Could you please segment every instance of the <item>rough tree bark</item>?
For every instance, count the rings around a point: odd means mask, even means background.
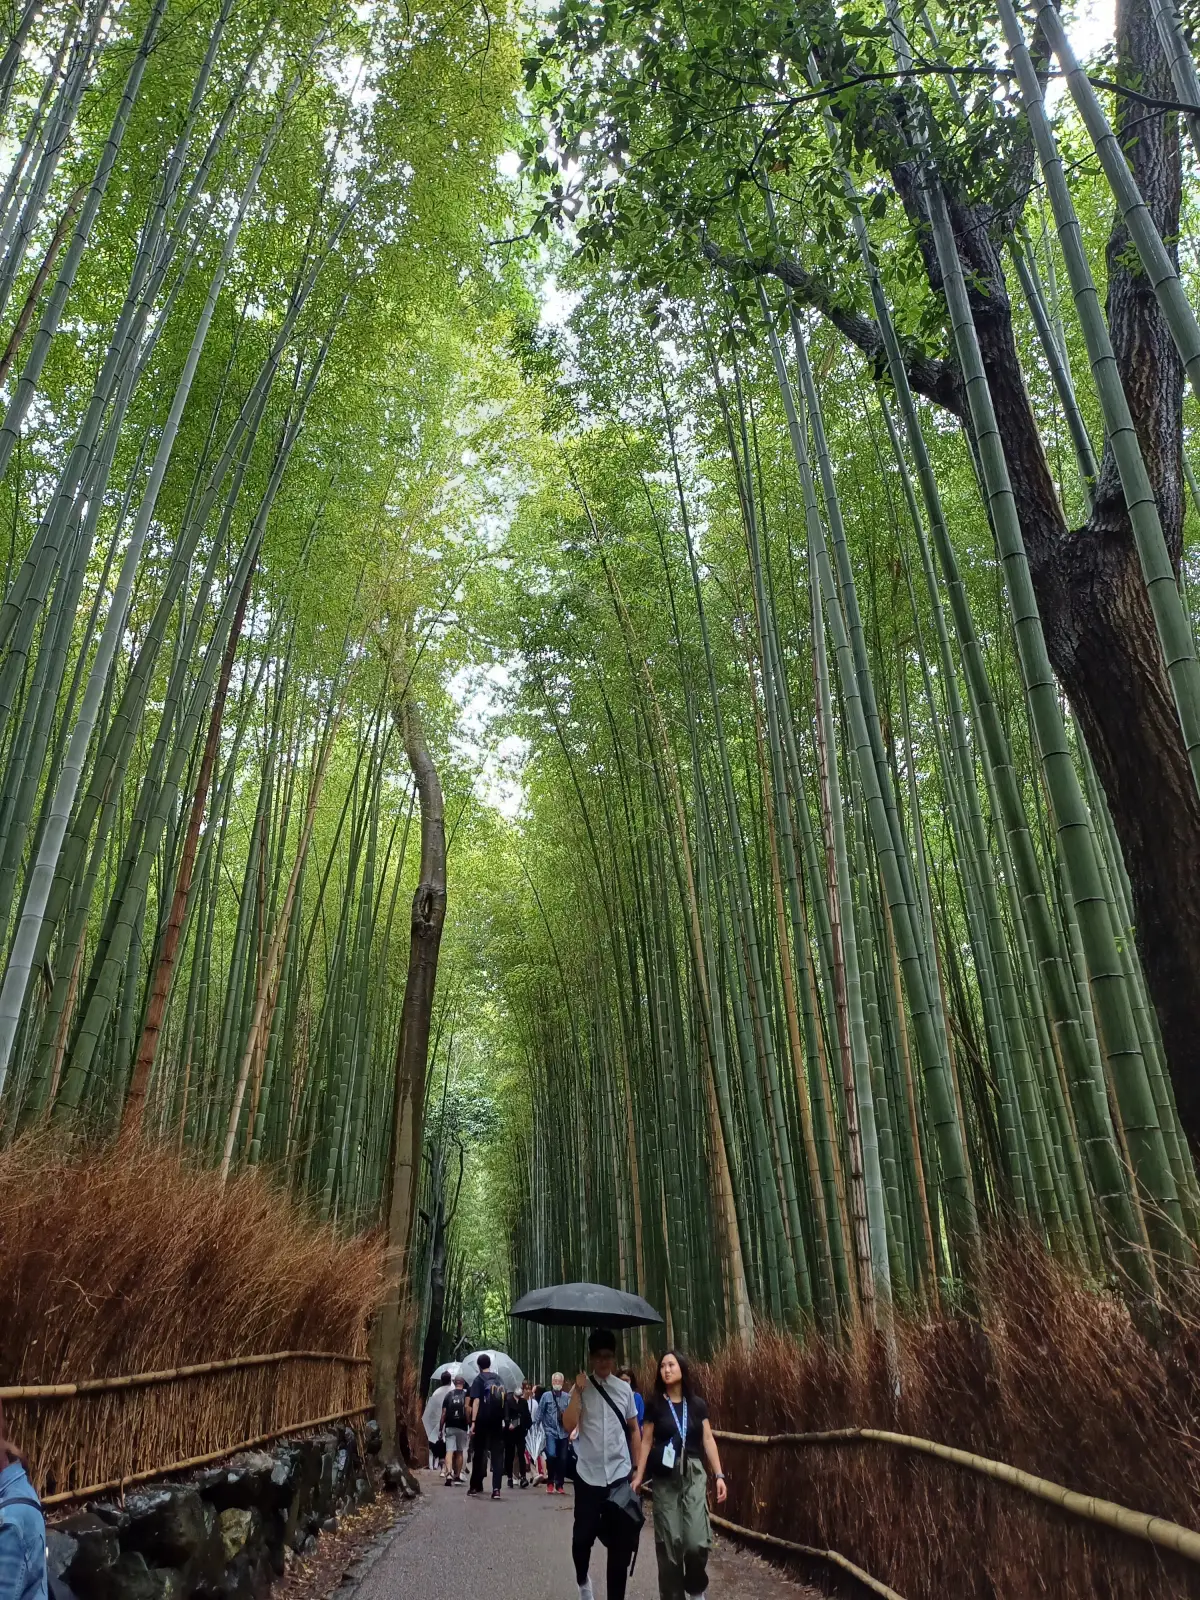
[[[417,788],[421,820],[420,876],[412,905],[409,958],[396,1060],[393,1121],[384,1197],[386,1232],[382,1297],[371,1340],[374,1397],[384,1463],[397,1461],[397,1383],[405,1333],[405,1313],[409,1296],[409,1262],[420,1175],[428,1049],[439,953],[447,899],[446,848],[443,795],[435,766],[428,749],[419,713],[408,693],[394,711]]]
[[[1009,171],[993,187],[1016,198],[998,207],[967,203],[947,194],[961,258],[967,267],[975,316],[1052,663],[1068,697],[1104,787],[1132,888],[1139,950],[1161,1031],[1183,1126],[1194,1147],[1200,1150],[1200,809],[1112,452],[1104,449],[1093,511],[1085,524],[1072,530],[1065,521],[1020,367],[1002,254],[1004,236],[1027,188],[1027,174]],[[1182,367],[1150,285],[1139,270],[1125,227],[1116,216],[1107,243],[1108,317],[1112,341],[1176,571],[1183,555]],[[1179,229],[1182,176],[1176,115],[1150,112],[1144,103],[1117,95],[1116,126],[1138,185],[1171,251]],[[790,258],[736,261],[705,242],[705,255],[728,270],[775,274],[877,363],[883,347],[873,320],[847,307],[843,295]],[[1173,100],[1174,92],[1148,0],[1117,0],[1117,79],[1146,95]],[[913,390],[966,422],[966,407],[955,365],[919,352],[908,363]],[[931,287],[940,292],[941,282],[929,243],[915,164],[892,160],[891,175],[920,240]]]

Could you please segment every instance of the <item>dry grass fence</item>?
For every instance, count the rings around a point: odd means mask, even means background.
[[[379,1287],[380,1249],[374,1237],[345,1240],[305,1219],[257,1174],[232,1179],[223,1190],[212,1173],[181,1166],[171,1155],[130,1145],[66,1152],[29,1139],[0,1154],[0,1388],[104,1378],[287,1349],[365,1355],[367,1322]],[[305,1359],[210,1373],[152,1386],[59,1399],[6,1401],[9,1431],[29,1456],[40,1488],[47,1494],[134,1474],[278,1430],[303,1419],[348,1411],[369,1401],[368,1367]]]
[[[1090,1290],[1029,1246],[992,1252],[982,1326],[966,1318],[897,1323],[899,1394],[894,1393],[882,1344],[865,1343],[846,1354],[767,1333],[751,1354],[730,1349],[701,1374],[717,1427],[755,1434],[831,1430],[854,1424],[915,1435],[998,1459],[1071,1488],[1195,1528],[1200,1527],[1200,1324],[1182,1317],[1152,1338],[1138,1331],[1119,1300]],[[759,1449],[722,1444],[730,1485],[729,1519],[797,1543],[840,1551],[911,1600],[1173,1600],[1200,1596],[1200,1566],[1084,1521],[955,1466],[870,1441]]]

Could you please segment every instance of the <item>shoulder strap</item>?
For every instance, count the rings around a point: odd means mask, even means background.
[[[16,1497],[0,1502],[0,1512],[12,1506],[28,1506],[40,1512],[45,1520],[45,1511],[40,1501],[31,1497]]]
[[[589,1380],[616,1417],[620,1425],[623,1438],[628,1452],[631,1465],[633,1465],[633,1455],[628,1436],[626,1419],[622,1416],[615,1402],[604,1386],[598,1383],[593,1374],[589,1374]]]

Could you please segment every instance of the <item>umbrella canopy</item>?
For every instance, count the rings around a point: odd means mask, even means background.
[[[513,1359],[504,1352],[492,1350],[474,1352],[466,1357],[461,1364],[460,1373],[468,1385],[479,1375],[478,1357],[486,1353],[491,1359],[491,1370],[508,1392],[519,1390],[524,1381],[524,1375]]]
[[[446,1397],[451,1391],[452,1385],[442,1385],[434,1389],[424,1411],[422,1419],[424,1430],[431,1444],[440,1437],[442,1409]]]
[[[512,1317],[547,1326],[601,1327],[615,1329],[662,1323],[662,1318],[647,1301],[636,1295],[594,1283],[578,1282],[533,1290],[522,1297],[511,1310]]]
[[[461,1369],[461,1363],[456,1361],[448,1361],[439,1363],[435,1366],[434,1373],[431,1379],[431,1388],[436,1390],[439,1385],[443,1373],[449,1373],[451,1381],[458,1375]]]

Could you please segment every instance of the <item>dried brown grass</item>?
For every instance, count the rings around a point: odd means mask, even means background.
[[[380,1246],[372,1236],[346,1240],[310,1222],[260,1175],[239,1176],[222,1189],[214,1173],[184,1166],[167,1153],[133,1145],[63,1151],[37,1139],[21,1141],[0,1156],[0,1386],[74,1381],[287,1349],[366,1354],[366,1329],[380,1280]],[[30,1457],[40,1489],[53,1493],[210,1451],[312,1417],[354,1408],[370,1400],[368,1367],[297,1362],[199,1377],[140,1390],[63,1400],[7,1402],[9,1432]]]
[[[1002,1460],[1069,1487],[1197,1528],[1200,1522],[1200,1325],[1184,1316],[1151,1339],[1137,1330],[1122,1302],[1084,1286],[1035,1247],[1011,1244],[990,1253],[982,1323],[957,1318],[897,1322],[899,1396],[891,1388],[882,1343],[865,1341],[847,1354],[767,1332],[751,1353],[731,1348],[701,1372],[716,1427],[766,1434],[866,1425],[922,1436]],[[839,1550],[913,1600],[1165,1600],[1200,1595],[1200,1567],[1057,1511],[1019,1492],[961,1469],[874,1443],[819,1445],[762,1450],[722,1443],[730,1485],[729,1519],[799,1542]]]

